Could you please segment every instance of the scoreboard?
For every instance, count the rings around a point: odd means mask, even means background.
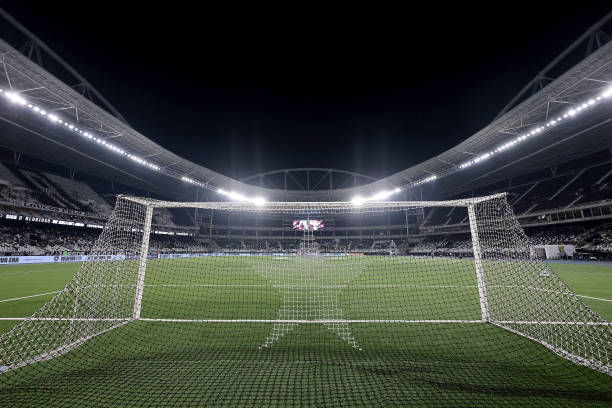
[[[296,230],[302,231],[306,230],[310,231],[310,230],[314,231],[321,230],[324,228],[324,224],[322,220],[294,220],[293,223],[293,229]]]

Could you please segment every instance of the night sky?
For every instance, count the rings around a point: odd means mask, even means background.
[[[490,122],[497,113],[536,73],[609,10],[609,2],[593,2],[571,9],[557,1],[535,7],[533,3],[491,3],[491,8],[447,7],[436,1],[431,9],[372,9],[338,8],[302,3],[302,8],[243,9],[237,2],[231,9],[191,8],[167,2],[159,9],[150,2],[130,10],[125,3],[90,3],[86,8],[59,2],[10,2],[3,2],[2,7],[43,40],[94,85],[122,113],[134,128],[163,146],[188,159],[232,177],[241,178],[258,172],[295,167],[327,167],[355,171],[379,178],[416,164],[457,144]],[[1,21],[0,36],[17,48],[24,42]]]

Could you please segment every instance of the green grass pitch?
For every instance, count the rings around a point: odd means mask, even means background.
[[[0,377],[0,406],[241,406],[264,407],[305,406],[316,407],[385,406],[612,406],[612,377],[569,362],[536,343],[487,323],[444,323],[440,320],[472,321],[481,318],[474,267],[472,261],[377,257],[322,259],[305,266],[309,280],[289,273],[295,260],[278,257],[221,257],[211,258],[149,261],[143,298],[142,321],[133,322],[92,339],[63,356],[5,374],[7,381]],[[78,270],[79,264],[44,264],[0,267],[0,318],[21,318],[29,316],[66,284]],[[581,264],[551,264],[557,275],[589,306],[607,320],[612,320],[612,266]],[[273,332],[274,323],[264,321],[284,317],[308,320],[324,314],[318,308],[334,307],[335,316],[359,322],[349,323],[350,335],[360,347],[355,348],[339,335],[345,329],[312,323],[296,324],[267,348],[260,349]],[[8,331],[19,320],[0,320],[0,333]],[[425,321],[385,323],[378,320]],[[178,322],[174,319],[207,320]]]

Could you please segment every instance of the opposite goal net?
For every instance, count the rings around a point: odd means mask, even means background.
[[[180,203],[120,196],[111,217],[76,275],[48,303],[0,337],[0,406],[312,406],[323,407],[361,405],[381,406],[430,405],[588,405],[612,402],[612,327],[563,284],[550,266],[537,259],[504,194],[473,199],[428,202],[334,203],[286,202],[261,205],[233,202]],[[372,225],[373,237],[380,217],[404,216],[404,211],[430,207],[456,211],[469,227],[468,251],[462,256],[415,255],[395,247],[370,256],[308,227],[302,233],[271,226],[268,237],[277,244],[254,251],[222,249],[215,245],[203,253],[160,254],[151,249],[151,235],[155,209],[186,208],[214,211],[218,218],[239,214],[244,230],[251,220],[272,217],[360,219],[360,225]]]

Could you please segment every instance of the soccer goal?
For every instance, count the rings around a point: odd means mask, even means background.
[[[40,309],[0,337],[0,401],[16,402],[15,390],[65,388],[93,405],[91,391],[126,404],[180,405],[181,401],[242,405],[252,400],[263,407],[290,400],[290,405],[341,406],[343,401],[384,406],[422,399],[471,405],[477,400],[496,405],[547,390],[546,398],[564,398],[575,389],[597,392],[602,399],[611,398],[612,326],[578,298],[547,265],[536,257],[504,194],[452,201],[347,203],[339,202],[286,202],[259,204],[239,202],[173,202],[122,196],[83,265],[65,287]],[[442,255],[417,255],[408,246],[372,255],[349,244],[340,245],[338,235],[308,228],[301,231],[271,226],[266,237],[277,245],[261,249],[227,248],[212,242],[205,253],[158,253],[152,240],[157,209],[186,208],[214,212],[216,219],[227,219],[227,237],[235,230],[254,230],[255,219],[282,218],[334,219],[338,225],[359,219],[362,233],[371,225],[371,240],[376,239],[376,226],[385,221],[403,226],[406,211],[427,208],[454,213],[466,240],[461,256],[450,251]],[[160,389],[170,390],[162,398]]]

